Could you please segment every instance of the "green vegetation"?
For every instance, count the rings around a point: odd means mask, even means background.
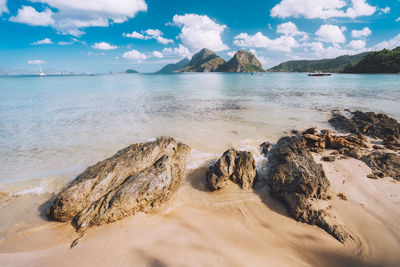
[[[376,52],[372,52],[367,55],[359,62],[355,64],[352,64],[346,67],[342,72],[345,73],[400,73],[400,46],[392,50],[385,49]]]
[[[194,55],[187,66],[184,67],[178,71],[176,72],[211,72],[216,71],[219,67],[220,66],[225,63],[224,59],[218,56],[212,51],[208,49],[204,48],[200,51],[200,52]]]
[[[333,59],[311,60],[304,60],[290,61],[282,63],[268,70],[276,73],[277,72],[311,72],[315,71],[330,72],[340,72],[344,70],[349,64],[355,64],[361,61],[368,53],[363,53],[351,56],[347,55],[337,57]]]
[[[220,72],[264,72],[264,70],[261,63],[260,62],[256,57],[256,56],[249,52],[243,51],[245,50],[240,50],[235,53],[231,60],[230,60],[226,63],[220,66],[217,71]]]

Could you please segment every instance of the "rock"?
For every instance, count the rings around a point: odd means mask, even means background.
[[[329,156],[326,156],[321,158],[322,161],[329,162],[334,162],[336,158],[334,157],[336,156],[331,156],[333,155]]]
[[[194,55],[188,64],[184,67],[176,72],[212,72],[216,71],[219,67],[225,63],[224,59],[218,56],[212,51],[204,47],[201,51]]]
[[[382,178],[388,176],[393,178],[396,180],[400,180],[400,155],[394,153],[390,153],[378,151],[375,151],[368,155],[362,157],[362,161],[364,161],[372,170],[374,175]]]
[[[329,211],[330,207],[324,208],[316,208],[312,204],[319,201],[326,201],[328,198],[328,190],[331,184],[325,175],[322,165],[316,164],[311,154],[307,149],[305,140],[298,136],[284,137],[279,140],[270,153],[268,158],[270,163],[270,167],[268,175],[269,178],[268,183],[272,194],[283,202],[287,207],[291,216],[301,222],[318,225],[343,243],[350,235],[346,232],[345,228],[336,221]]]
[[[206,176],[208,185],[211,191],[219,190],[224,187],[232,175],[235,170],[235,162],[237,154],[237,150],[232,149],[227,150],[217,162],[207,170]]]
[[[253,187],[253,184],[257,174],[256,172],[255,161],[251,153],[246,151],[237,151],[233,149],[228,149],[222,156],[214,165],[209,167],[207,171],[206,176],[207,183],[211,191],[222,189],[226,184],[229,180],[240,185],[242,189],[249,190]]]
[[[146,212],[155,208],[170,198],[182,181],[185,167],[185,157],[189,147],[176,141],[172,138],[162,137],[152,142],[134,144],[120,151],[113,156],[88,168],[58,194],[54,202],[47,211],[47,216],[51,219],[64,222],[73,220],[73,225],[78,229],[115,221],[140,211]]]
[[[351,150],[359,151],[360,150],[368,147],[365,141],[365,137],[361,134],[355,135],[353,134],[345,136],[334,135],[328,130],[321,130],[319,134],[315,127],[307,130],[302,133],[301,137],[305,140],[306,144],[310,151],[318,153],[323,151],[325,149],[334,149],[338,151],[342,154],[347,154]]]
[[[216,70],[219,72],[263,72],[265,71],[262,66],[262,65],[255,55],[250,52],[248,52],[244,50],[240,50],[235,53],[235,55],[229,61],[224,64],[219,66],[220,67]]]
[[[348,118],[338,113],[333,113],[332,118],[328,121],[332,126],[339,130],[356,134],[364,134],[371,137],[382,139],[385,145],[396,148],[400,148],[400,125],[397,120],[388,116],[384,114],[378,114],[371,112],[366,112],[356,111],[351,113],[353,117]]]
[[[237,184],[241,186],[242,189],[248,190],[252,189],[253,185],[255,179],[257,174],[256,171],[255,161],[251,152],[246,151],[242,151],[237,153],[237,157],[235,161],[235,169],[233,175],[231,176],[231,180]]]
[[[262,154],[264,154],[266,157],[268,154],[269,150],[272,146],[272,144],[268,142],[265,142],[261,144],[260,147]]]

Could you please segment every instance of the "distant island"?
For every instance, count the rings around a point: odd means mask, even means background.
[[[400,46],[392,50],[385,49],[380,51],[368,53],[362,60],[355,64],[348,65],[342,72],[345,73],[400,73]]]
[[[222,58],[212,51],[204,47],[202,50],[194,55],[191,60],[185,59],[175,64],[169,64],[164,67],[156,73],[161,73],[165,74],[172,73],[195,72],[264,72],[262,65],[255,55],[251,53],[244,50],[237,51],[233,57],[227,62]]]
[[[384,49],[380,51],[372,52],[365,52],[360,54],[349,56],[351,55],[345,55],[337,57],[333,59],[311,60],[300,60],[284,62],[268,70],[272,72],[312,72],[317,71],[337,73],[400,73],[400,46],[392,50]]]
[[[275,72],[312,72],[317,71],[337,73],[343,71],[347,66],[351,64],[355,64],[361,61],[369,52],[359,54],[350,56],[351,55],[345,55],[337,57],[332,59],[310,60],[300,60],[290,61],[284,62],[274,67],[269,69],[268,71]]]

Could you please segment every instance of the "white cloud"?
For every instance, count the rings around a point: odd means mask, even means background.
[[[86,45],[86,42],[79,40],[75,38],[71,38],[71,40],[69,41],[60,41],[56,44],[61,45],[71,45],[75,43],[80,43]]]
[[[271,9],[271,16],[284,18],[291,17],[303,17],[311,19],[316,18],[325,19],[335,17],[346,17],[353,18],[361,16],[369,16],[376,12],[376,7],[367,4],[365,0],[351,0],[351,6],[350,1],[346,0],[283,0]]]
[[[139,33],[135,31],[131,33],[123,33],[123,37],[138,39],[145,39],[145,36],[144,35]]]
[[[397,22],[399,22],[400,21],[400,17],[395,20]]]
[[[95,43],[92,47],[95,49],[104,50],[113,50],[119,48],[116,46],[110,45],[109,43],[103,42],[97,42],[99,43]]]
[[[234,44],[240,47],[244,47],[263,48],[274,51],[291,52],[293,48],[299,47],[298,43],[293,36],[282,36],[276,39],[270,39],[266,36],[259,32],[254,35],[249,35],[246,33],[242,33],[234,37]]]
[[[153,51],[153,53],[152,53],[154,57],[161,58],[163,58],[163,54],[161,52],[157,51]]]
[[[170,43],[174,43],[174,41],[170,39],[167,39],[161,36],[156,36],[155,39],[160,43],[166,45]]]
[[[390,12],[391,8],[390,7],[386,7],[381,9],[380,9],[384,14],[388,14]]]
[[[182,40],[183,44],[191,50],[196,52],[203,48],[207,48],[217,52],[227,50],[230,48],[225,44],[224,44],[221,38],[221,35],[226,28],[226,25],[220,25],[215,22],[206,15],[187,14],[180,16],[176,14],[173,18],[173,24],[182,27],[181,33],[179,35],[180,39]]]
[[[155,36],[155,37],[163,35],[163,34],[160,30],[156,29],[149,29],[143,32],[150,36]]]
[[[130,50],[132,51],[125,52],[122,57],[126,59],[141,60],[143,60],[147,58],[146,55],[136,50]]]
[[[170,43],[174,43],[174,41],[173,40],[162,37],[163,33],[160,30],[156,29],[147,29],[149,30],[143,31],[144,34],[139,33],[135,31],[130,34],[128,33],[123,33],[123,36],[126,37],[130,38],[146,40],[153,39],[157,40],[158,42],[163,44],[166,45]]]
[[[354,38],[358,38],[370,36],[372,32],[368,27],[365,27],[361,30],[355,30],[351,31],[351,36]]]
[[[277,26],[277,33],[279,33],[283,34],[287,36],[301,36],[302,41],[306,41],[308,38],[308,34],[304,32],[298,30],[297,26],[294,23],[290,22],[286,22],[288,23],[283,23]]]
[[[371,48],[374,50],[381,50],[386,48],[387,49],[392,49],[398,46],[400,46],[400,34],[398,34],[398,35],[391,39],[383,42],[379,43]]]
[[[343,43],[347,40],[346,39],[344,35],[343,32],[345,29],[344,27],[340,28],[338,26],[334,25],[324,24],[326,25],[322,25],[317,31],[316,34],[319,40],[324,42],[333,43]]]
[[[191,57],[192,53],[193,52],[190,52],[188,48],[187,48],[181,44],[177,47],[179,48],[165,48],[162,50],[162,54],[166,56],[176,56],[180,58],[182,58]]]
[[[52,16],[53,16],[54,13],[49,9],[48,8],[41,12],[36,11],[33,7],[29,6],[22,6],[18,11],[17,15],[10,18],[9,20],[13,22],[22,23],[27,24],[33,26],[46,26],[53,25],[55,22]]]
[[[4,13],[8,13],[9,11],[7,7],[7,0],[0,0],[0,16]]]
[[[365,48],[366,44],[367,43],[363,40],[353,40],[349,43],[349,47],[355,50],[361,50]]]
[[[234,51],[228,51],[230,52],[226,52],[226,55],[230,56],[228,57],[233,57],[234,56],[236,52]]]
[[[50,40],[52,39],[46,38],[45,39],[37,41],[31,44],[34,45],[39,45],[48,44],[52,44],[54,43]]]
[[[32,65],[43,64],[48,63],[46,61],[40,60],[28,60],[27,63]]]
[[[48,19],[46,24],[37,24],[39,23],[33,24],[31,20],[14,19],[12,21],[24,23],[37,26],[51,25],[61,33],[77,36],[84,34],[82,29],[95,26],[100,27],[104,27],[108,26],[110,21],[114,23],[120,23],[124,22],[128,19],[134,17],[138,12],[147,10],[147,6],[145,0],[30,0],[33,2],[39,2],[47,5],[53,9],[54,13],[48,9],[44,10],[51,12],[50,17],[49,12],[45,13],[49,18]],[[28,7],[38,13],[43,13],[45,12],[38,12],[31,7]],[[38,22],[38,19],[33,20]]]

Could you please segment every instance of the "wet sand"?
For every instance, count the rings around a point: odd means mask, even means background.
[[[115,223],[90,229],[78,240],[77,245],[71,248],[71,244],[79,236],[70,224],[46,221],[44,211],[51,194],[31,195],[9,198],[2,196],[1,221],[0,261],[2,266],[199,266],[399,266],[400,262],[400,183],[388,178],[374,180],[366,177],[371,171],[363,162],[353,159],[341,159],[331,163],[322,162],[327,176],[331,183],[332,204],[338,217],[352,232],[355,239],[342,244],[318,227],[298,222],[288,216],[285,206],[271,196],[265,183],[260,183],[254,191],[247,193],[234,184],[230,184],[219,192],[208,192],[204,182],[206,160],[201,166],[193,166],[187,170],[185,182],[169,203],[160,210],[151,214],[140,214],[126,218]],[[348,197],[347,201],[341,199],[336,195],[341,191]],[[314,154],[318,163],[321,155]]]

